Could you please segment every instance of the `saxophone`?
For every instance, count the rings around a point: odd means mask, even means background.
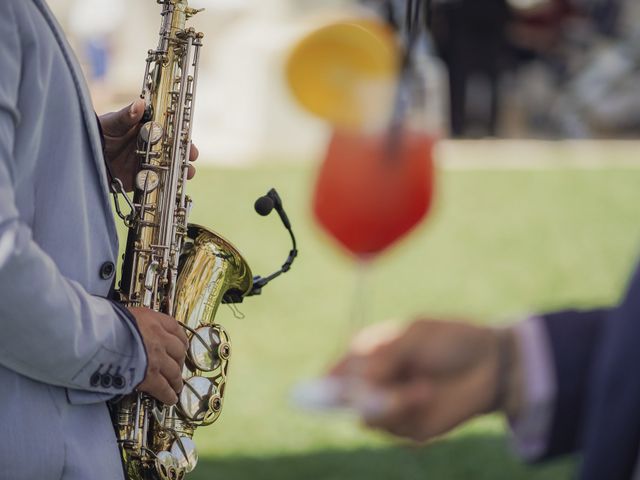
[[[228,334],[214,319],[221,302],[238,302],[252,291],[253,278],[249,267],[241,255],[229,242],[202,226],[187,224],[192,201],[185,193],[200,53],[203,35],[186,26],[187,20],[200,11],[189,7],[187,0],[156,0],[163,7],[158,49],[148,51],[142,91],[147,106],[139,133],[137,153],[141,167],[136,177],[133,201],[128,201],[132,213],[126,217],[129,232],[119,288],[120,299],[125,306],[142,306],[173,316],[185,330],[190,342],[183,374],[184,386],[176,406],[168,406],[143,393],[132,393],[111,406],[112,416],[126,474],[130,480],[180,480],[196,466],[197,454],[192,437],[197,426],[210,425],[218,418],[222,409],[231,347]]]

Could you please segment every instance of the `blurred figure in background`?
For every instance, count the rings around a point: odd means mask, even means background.
[[[480,129],[480,134],[493,136],[497,134],[501,102],[500,79],[506,65],[505,56],[507,49],[506,28],[509,15],[509,11],[505,0],[435,0],[433,4],[433,16],[430,21],[437,49],[447,67],[449,75],[450,107],[450,127],[452,136],[457,137],[468,135],[473,130]],[[475,91],[471,90],[472,85],[480,85]]]
[[[640,7],[636,1],[624,0],[606,10],[594,11],[605,21],[596,23],[601,27],[598,33],[593,34],[596,40],[583,58],[569,74],[565,86],[561,88],[552,110],[552,115],[557,121],[565,135],[576,138],[585,138],[600,134],[608,135],[617,134],[626,135],[636,133],[640,124],[640,92],[637,87],[640,77]]]
[[[417,321],[404,329],[379,326],[364,331],[356,339],[351,350],[330,373],[343,385],[357,385],[369,392],[369,401],[361,411],[369,426],[416,441],[427,441],[445,433],[475,416],[493,412],[503,413],[509,420],[517,450],[522,458],[529,461],[540,461],[575,452],[583,452],[579,478],[583,480],[629,480],[640,476],[638,465],[640,442],[640,382],[633,366],[640,362],[637,340],[640,336],[640,268],[632,278],[627,293],[618,306],[590,311],[568,311],[535,315],[507,329],[479,327],[470,324],[426,319]]]
[[[87,66],[85,70],[88,74],[89,85],[94,103],[97,109],[101,110],[111,103],[112,95],[108,80],[112,51],[111,43],[114,34],[122,24],[126,11],[126,4],[124,0],[112,0],[108,2],[97,0],[76,0],[71,8],[69,18],[69,29],[80,45],[82,57]]]
[[[524,124],[518,133],[558,137],[586,138],[592,136],[626,135],[638,127],[640,95],[633,87],[638,75],[639,57],[637,50],[639,7],[634,0],[486,0],[482,1],[456,0],[433,0],[432,28],[439,54],[446,63],[450,74],[451,110],[451,126],[453,137],[503,134],[501,118],[518,103],[523,108]]]

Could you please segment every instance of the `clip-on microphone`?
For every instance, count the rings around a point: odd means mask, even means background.
[[[289,233],[291,238],[293,247],[290,251],[287,259],[279,270],[265,277],[255,276],[253,280],[253,288],[246,296],[260,295],[264,286],[282,274],[289,271],[298,253],[296,240],[289,220],[283,207],[282,201],[276,190],[273,187],[266,195],[257,199],[254,206],[257,213],[263,216],[267,216],[275,209],[279,216],[283,224]]]

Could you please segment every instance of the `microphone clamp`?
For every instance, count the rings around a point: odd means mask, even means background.
[[[289,253],[288,257],[279,270],[265,277],[259,276],[255,276],[253,280],[253,288],[246,296],[250,296],[261,295],[263,287],[282,274],[288,272],[298,254],[296,239],[289,219],[284,209],[282,200],[275,188],[271,188],[266,194],[256,200],[254,207],[257,213],[262,216],[267,216],[275,209],[283,224],[290,236],[292,243],[292,248]]]

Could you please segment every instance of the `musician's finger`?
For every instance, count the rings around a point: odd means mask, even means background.
[[[125,135],[136,126],[137,126],[143,116],[145,105],[143,99],[138,99],[132,103],[119,111],[106,114],[100,117],[101,126],[105,135],[113,137],[120,137]]]
[[[174,405],[178,402],[178,397],[176,393],[169,383],[164,377],[157,375],[158,376],[148,377],[138,388],[138,390],[147,393],[161,402],[168,405]]]
[[[186,346],[182,339],[177,335],[171,335],[165,343],[166,353],[182,367],[184,363],[186,355]]]
[[[175,393],[180,393],[183,387],[183,382],[180,365],[176,361],[169,357],[167,357],[163,364],[161,368],[161,373],[164,378],[169,384]]]

